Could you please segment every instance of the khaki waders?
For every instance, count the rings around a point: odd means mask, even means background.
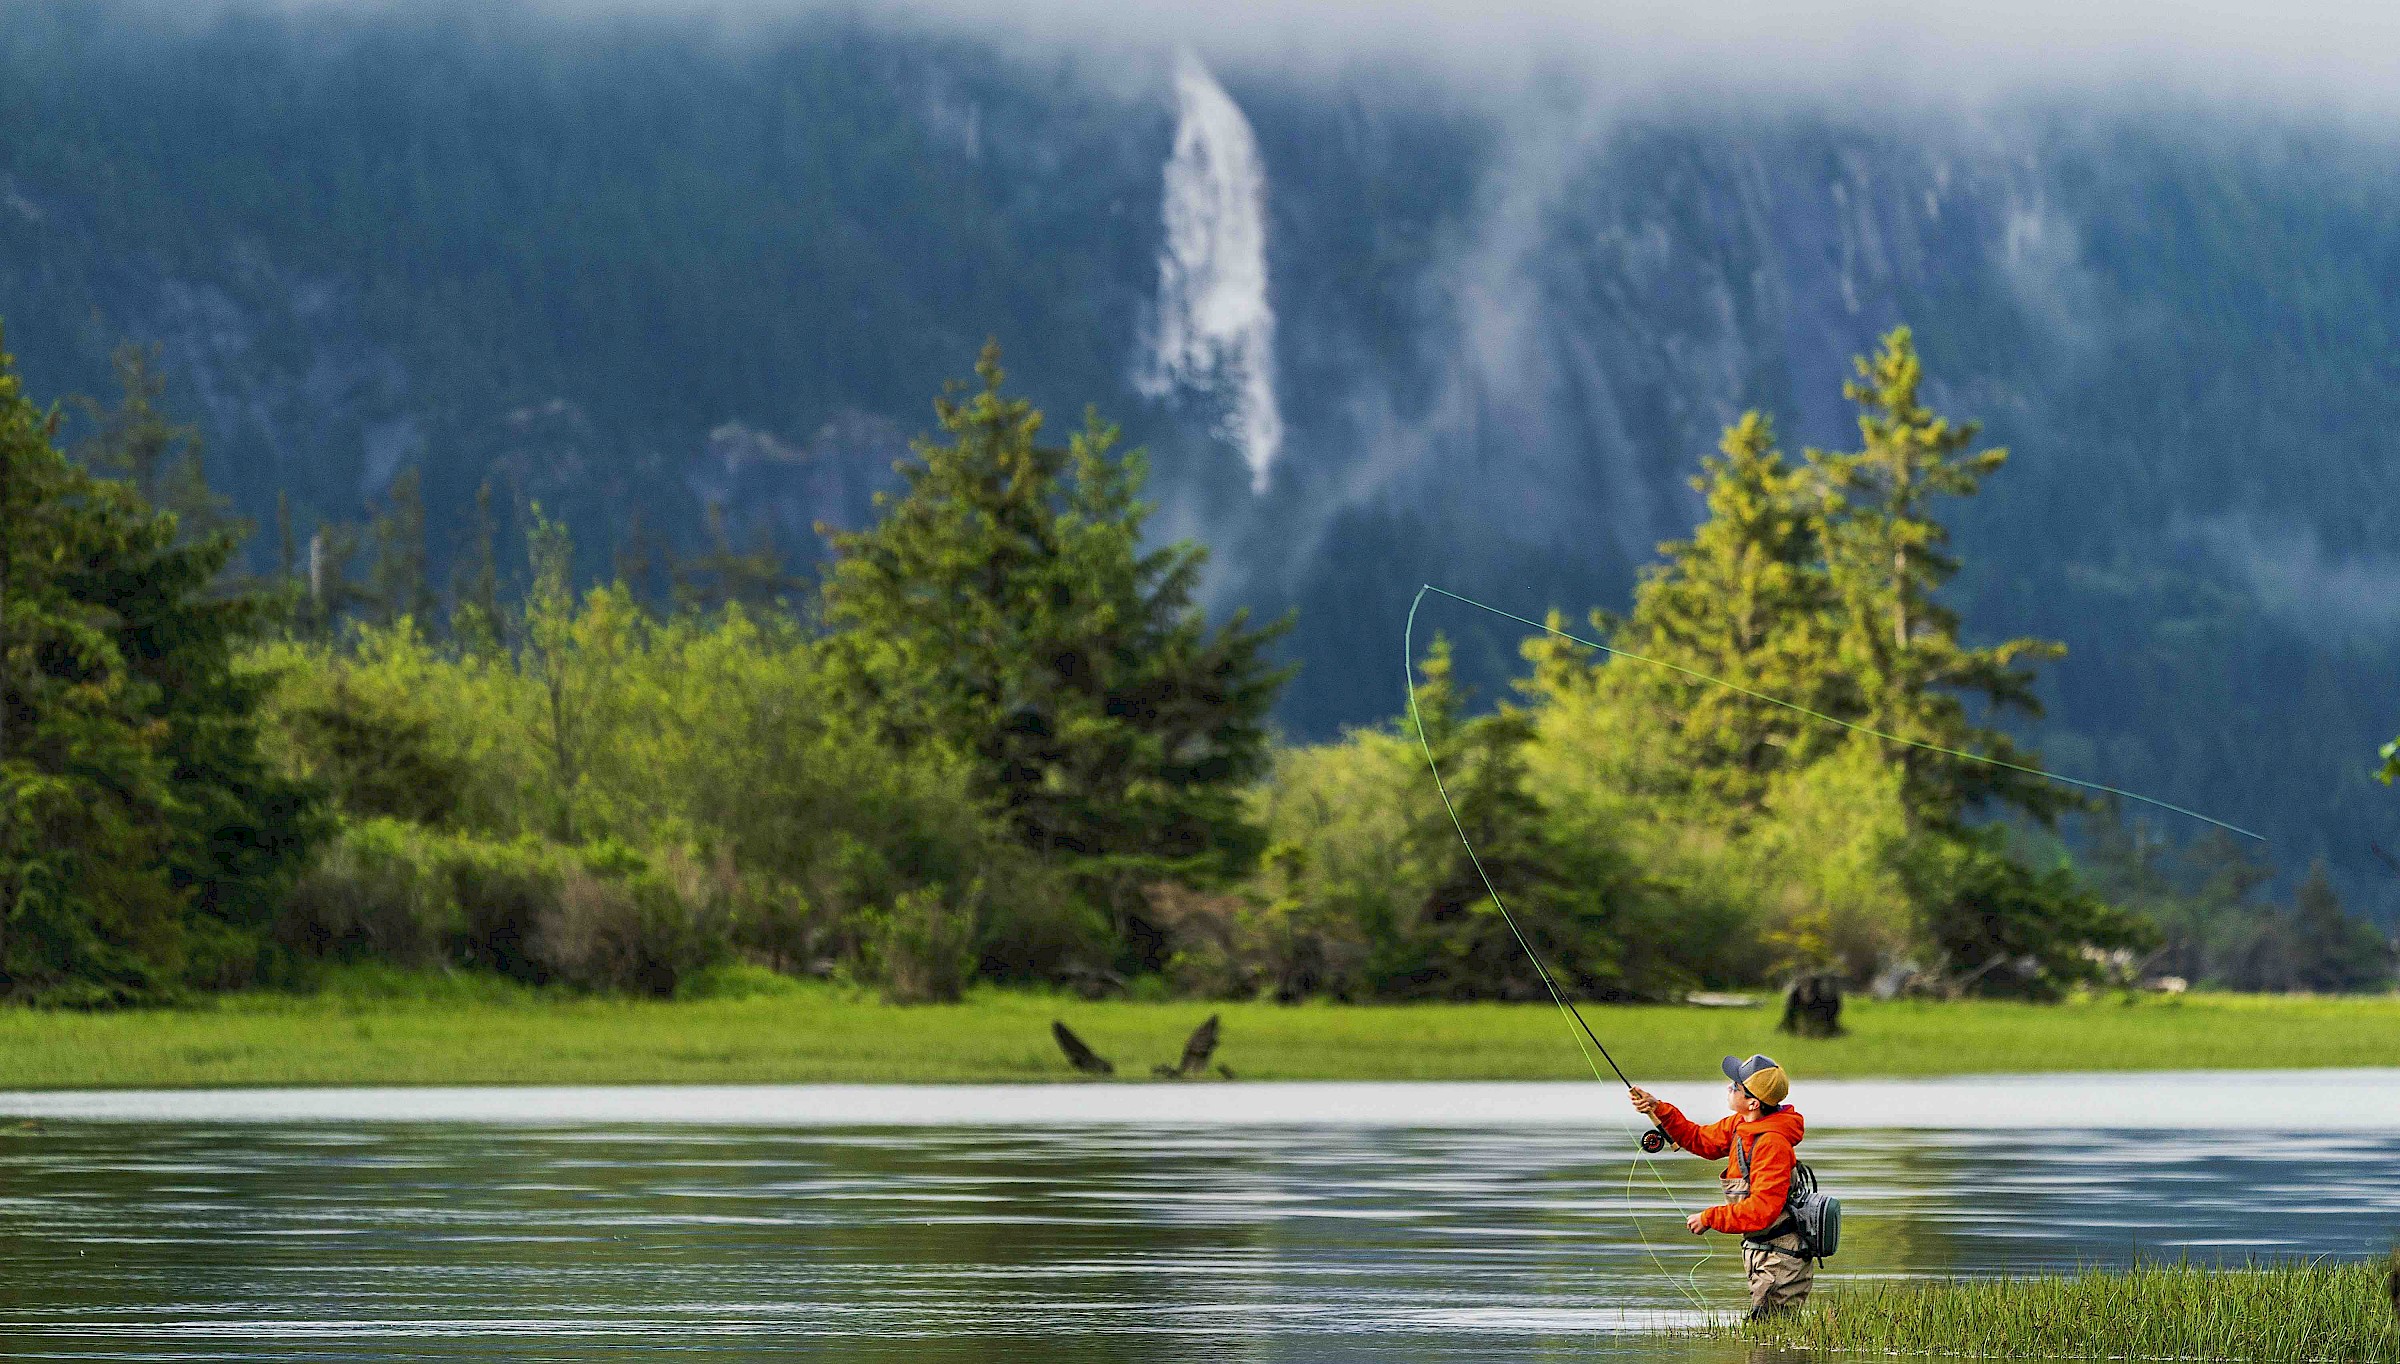
[[[1746,1236],[1742,1248],[1753,1315],[1795,1307],[1805,1300],[1813,1285],[1816,1263],[1798,1254],[1800,1241],[1796,1229],[1762,1242]],[[1723,1180],[1726,1203],[1737,1202],[1749,1195],[1748,1179],[1731,1178]]]

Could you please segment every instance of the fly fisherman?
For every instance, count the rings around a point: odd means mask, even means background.
[[[1702,1158],[1729,1158],[1721,1175],[1726,1201],[1688,1216],[1687,1228],[1696,1235],[1709,1230],[1742,1235],[1753,1320],[1794,1307],[1806,1299],[1814,1279],[1814,1263],[1802,1255],[1800,1235],[1784,1214],[1804,1125],[1802,1115],[1785,1103],[1790,1088],[1783,1070],[1769,1057],[1754,1054],[1745,1061],[1729,1056],[1723,1062],[1730,1115],[1702,1128],[1672,1105],[1639,1088],[1630,1088],[1631,1103],[1677,1146]]]

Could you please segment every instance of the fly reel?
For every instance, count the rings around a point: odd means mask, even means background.
[[[1670,1144],[1667,1135],[1661,1130],[1654,1127],[1643,1132],[1639,1138],[1639,1146],[1644,1153],[1655,1154],[1660,1153]]]

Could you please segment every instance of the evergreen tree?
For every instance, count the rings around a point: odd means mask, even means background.
[[[1504,705],[1492,714],[1468,718],[1447,638],[1437,635],[1419,668],[1414,721],[1403,721],[1403,735],[1430,750],[1473,855],[1437,804],[1415,835],[1440,870],[1416,919],[1376,933],[1367,970],[1388,992],[1403,996],[1542,998],[1547,992],[1492,896],[1495,890],[1529,944],[1565,989],[1585,996],[1620,997],[1636,991],[1625,970],[1624,947],[1611,925],[1614,902],[1625,889],[1626,869],[1612,847],[1572,847],[1555,836],[1549,814],[1528,787],[1525,754],[1537,735],[1534,717],[1521,708]]]
[[[2371,926],[2346,914],[2323,860],[2316,861],[2297,893],[2292,919],[2296,984],[2307,990],[2322,993],[2345,993],[2381,988],[2393,979],[2390,948]]]
[[[1853,453],[1808,452],[1830,492],[1822,532],[1832,588],[1841,603],[1838,672],[1858,693],[1853,719],[1898,737],[2029,767],[2038,763],[2000,731],[1972,723],[1959,696],[1972,695],[1993,710],[2040,715],[2031,664],[2064,656],[2064,645],[2027,637],[1977,649],[1960,642],[1958,617],[1934,596],[1959,568],[1935,512],[1938,498],[1971,496],[2008,458],[2005,449],[1976,449],[1977,423],[1954,424],[1921,402],[1922,366],[1908,328],[1887,334],[1873,356],[1858,359],[1845,395],[1858,406],[1863,448]],[[2059,787],[2024,773],[1895,744],[1891,757],[1903,767],[1910,810],[1935,826],[1953,825],[1973,807],[1994,798],[2046,821],[2078,802]]]
[[[1631,613],[1611,641],[1630,651],[1798,705],[1837,714],[1856,711],[1855,692],[1835,665],[1834,590],[1820,543],[1820,496],[1810,470],[1787,467],[1767,418],[1751,411],[1730,427],[1692,486],[1704,494],[1708,514],[1691,539],[1661,545],[1664,562],[1645,571]],[[1665,770],[1684,774],[1704,801],[1741,815],[1755,812],[1776,769],[1805,764],[1840,742],[1841,730],[1739,692],[1648,664],[1631,663],[1610,670],[1619,684],[1647,702],[1645,720],[1666,750]]]
[[[1138,902],[1144,881],[1226,874],[1255,859],[1259,838],[1242,811],[1243,790],[1268,759],[1267,713],[1290,671],[1268,666],[1265,649],[1288,624],[1253,629],[1243,613],[1214,630],[1192,602],[1206,551],[1189,543],[1143,548],[1142,457],[1112,458],[1117,432],[1092,415],[1065,448],[1040,444],[1041,414],[1004,391],[996,346],[986,346],[976,368],[983,387],[965,400],[936,403],[946,442],[918,441],[899,495],[879,495],[880,518],[871,528],[832,536],[836,555],[823,592],[836,666],[864,713],[898,743],[945,743],[974,760],[978,786],[1026,846],[1070,865],[1116,917],[1132,965],[1156,966],[1160,945]]]
[[[54,445],[55,419],[26,400],[10,359],[0,356],[0,617],[0,991],[96,1002],[145,994],[194,978],[218,983],[256,969],[257,931],[318,830],[306,792],[275,775],[259,753],[255,720],[262,682],[232,669],[233,648],[264,621],[262,600],[210,591],[234,549],[230,533],[183,540],[175,516],[154,511],[131,484],[98,478],[72,464]]]
[[[435,626],[434,613],[438,605],[430,588],[426,536],[426,521],[419,470],[411,466],[395,477],[386,493],[383,506],[367,527],[374,551],[361,601],[370,619],[385,626],[405,616],[428,628]]]
[[[213,491],[205,477],[202,438],[198,426],[172,421],[162,409],[166,378],[157,372],[157,349],[128,341],[112,353],[112,369],[120,392],[116,406],[106,409],[91,397],[75,396],[67,404],[83,413],[92,430],[69,449],[70,457],[98,476],[129,482],[147,505],[176,515],[179,540],[187,543],[230,532],[238,543],[253,528],[233,513],[231,501]]]
[[[635,600],[654,610],[660,598],[655,581],[663,564],[672,574],[673,558],[670,547],[651,531],[641,508],[637,505],[631,512],[624,530],[618,538],[611,555],[614,579],[628,588]]]
[[[120,655],[104,608],[76,598],[60,570],[70,551],[104,548],[109,526],[89,515],[85,502],[125,496],[71,465],[53,445],[57,419],[25,398],[11,358],[0,352],[0,564],[0,989],[15,995],[95,979],[129,990],[147,985],[140,947],[169,934],[179,905],[161,867],[165,809],[170,799],[154,731],[141,721],[142,698]]]
[[[566,526],[545,516],[538,502],[532,506],[533,526],[527,537],[532,580],[524,602],[524,629],[518,664],[521,673],[540,687],[540,700],[533,723],[540,753],[549,766],[546,787],[553,806],[548,824],[553,835],[563,841],[575,838],[574,799],[583,774],[591,691],[590,663],[577,638],[577,603],[572,578],[573,542]]]
[[[496,523],[492,508],[493,488],[488,478],[476,490],[474,521],[469,549],[456,560],[450,626],[452,639],[459,649],[470,655],[489,655],[506,647],[507,631],[500,596]]]
[[[677,609],[706,613],[736,602],[755,611],[771,611],[801,585],[801,580],[787,571],[769,527],[761,527],[749,552],[735,549],[721,504],[712,502],[707,509],[708,549],[688,559],[671,559],[669,570]]]

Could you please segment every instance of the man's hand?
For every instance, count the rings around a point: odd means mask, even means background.
[[[1655,1096],[1641,1089],[1629,1087],[1629,1098],[1632,1106],[1646,1118],[1654,1117],[1659,1101]]]
[[[1707,1229],[1705,1211],[1692,1213],[1686,1219],[1687,1230],[1696,1235],[1703,1234]]]

